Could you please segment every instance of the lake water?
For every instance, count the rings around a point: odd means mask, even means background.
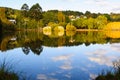
[[[119,60],[120,58],[120,39],[119,34],[114,34],[114,32],[68,32],[64,32],[64,34],[60,33],[55,33],[45,34],[38,32],[28,32],[24,31],[22,32],[10,33],[2,35],[1,34],[0,45],[0,59],[1,61],[5,58],[9,63],[14,65],[14,70],[20,72],[26,76],[28,80],[89,80],[93,79],[100,73],[104,70],[109,70],[111,69],[113,65],[113,61]],[[114,36],[117,35],[119,36]]]

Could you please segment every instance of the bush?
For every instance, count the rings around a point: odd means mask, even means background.
[[[19,77],[17,73],[12,70],[13,67],[14,66],[9,63],[7,63],[5,59],[4,59],[0,65],[0,80],[19,80]]]
[[[76,27],[74,26],[70,23],[68,23],[66,27],[66,31],[76,31]]]
[[[120,60],[118,61],[117,61],[113,63],[113,72],[112,70],[110,71],[102,72],[98,77],[97,76],[95,80],[120,80]]]

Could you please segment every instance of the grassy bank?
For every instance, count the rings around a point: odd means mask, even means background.
[[[15,70],[15,66],[16,64],[12,62],[14,61],[10,60],[8,61],[5,57],[3,60],[3,57],[0,61],[0,80],[27,80],[26,76],[22,73],[24,72],[16,71]]]
[[[4,60],[0,62],[0,80],[19,80],[19,76],[18,75],[13,69],[13,65],[7,62],[5,58]]]
[[[113,70],[109,71],[103,72],[97,77],[96,78],[95,80],[120,80],[120,60],[113,63]]]

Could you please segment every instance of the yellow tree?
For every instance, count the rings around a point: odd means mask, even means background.
[[[59,11],[58,14],[58,21],[61,22],[65,22],[65,15],[61,12],[63,11]]]
[[[1,21],[5,23],[9,24],[11,23],[7,20],[5,12],[7,10],[4,8],[0,8],[0,17]]]

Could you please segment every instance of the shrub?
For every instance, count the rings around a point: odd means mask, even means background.
[[[66,31],[75,31],[76,29],[77,28],[70,23],[68,23],[66,27]]]

